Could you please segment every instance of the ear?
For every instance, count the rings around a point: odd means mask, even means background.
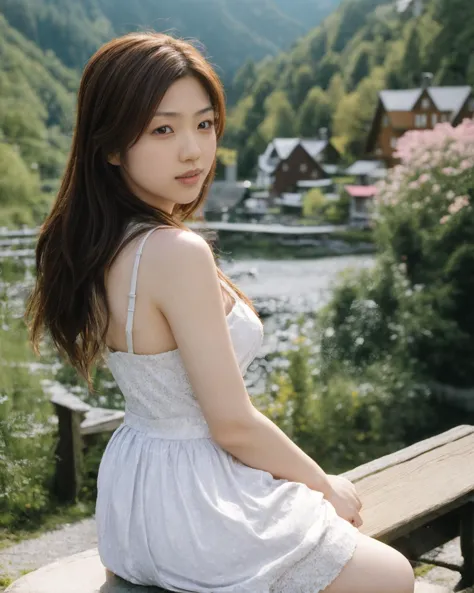
[[[118,153],[114,153],[114,154],[109,155],[107,159],[110,165],[119,166],[121,165],[120,156]]]

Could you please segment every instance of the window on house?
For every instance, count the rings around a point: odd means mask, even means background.
[[[307,165],[303,163],[304,164],[300,164],[300,172],[303,173],[307,172]]]
[[[431,105],[430,101],[428,98],[424,98],[421,103],[421,108],[424,109],[429,109]]]
[[[415,127],[418,128],[423,128],[427,127],[427,115],[425,114],[416,114],[415,117]]]
[[[283,172],[287,172],[289,168],[287,163],[284,163],[282,166],[282,168]]]
[[[431,115],[432,128],[433,127],[438,123],[438,115],[434,113],[434,114]]]
[[[376,155],[379,156],[383,154],[383,152],[381,148],[382,147],[377,147],[375,151]]]
[[[442,114],[440,120],[442,122],[447,122],[449,119],[447,114]]]
[[[388,115],[385,114],[383,117],[382,122],[383,127],[388,127],[389,123],[389,119]]]
[[[390,144],[390,145],[392,149],[396,149],[397,145],[398,139],[397,137],[391,137]]]

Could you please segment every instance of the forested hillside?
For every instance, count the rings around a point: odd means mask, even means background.
[[[251,176],[260,153],[273,136],[314,136],[320,127],[330,127],[337,145],[349,156],[361,155],[379,91],[383,87],[400,88],[418,85],[421,71],[432,71],[438,84],[474,84],[474,3],[470,0],[426,0],[422,17],[397,14],[393,0],[347,0],[318,27],[301,37],[303,16],[318,20],[319,9],[328,11],[334,0],[316,3],[309,0],[246,0],[236,3],[223,0],[202,0],[196,13],[194,0],[160,0],[160,15],[156,14],[157,0],[80,0],[0,0],[0,202],[3,224],[30,223],[42,215],[48,190],[54,188],[61,174],[69,145],[76,90],[82,66],[99,44],[116,34],[143,26],[172,31],[201,40],[221,73],[241,67],[226,88],[231,104],[237,103],[230,116],[224,144],[239,151],[240,176]],[[292,48],[272,58],[277,49],[292,44]]]
[[[211,60],[217,65],[221,75],[227,83],[247,58],[259,60],[268,55],[274,56],[281,50],[287,48],[299,37],[321,21],[340,0],[325,0],[320,8],[306,11],[305,3],[301,4],[296,17],[292,15],[290,0],[278,0],[279,8],[273,0],[240,0],[234,3],[223,0],[158,0],[37,0],[0,0],[0,10],[10,24],[43,49],[51,49],[68,67],[81,68],[98,46],[115,35],[134,30],[152,28],[161,31],[169,31],[188,38],[196,38],[203,43]]]
[[[204,0],[198,4],[193,0],[79,0],[0,0],[0,199],[1,217],[0,224],[37,224],[42,218],[49,198],[48,192],[55,189],[63,169],[69,145],[74,114],[75,94],[83,66],[98,46],[114,36],[132,30],[154,28],[199,40],[224,80],[231,98],[230,80],[246,58],[257,60],[267,55],[275,55],[283,48],[288,47],[322,17],[320,10],[309,13],[303,23],[282,10],[271,0],[244,0],[237,2],[222,0]],[[340,0],[326,0],[325,11],[332,5]],[[288,7],[289,0],[279,0],[282,5]]]
[[[1,224],[22,223],[33,224],[36,218],[44,209],[48,194],[41,192],[55,184],[62,171],[69,146],[69,139],[74,113],[74,91],[77,85],[78,74],[62,65],[52,52],[45,53],[10,26],[0,13],[0,190]]]
[[[315,136],[320,127],[329,127],[336,138],[336,143],[347,153],[356,156],[361,154],[377,100],[377,91],[383,88],[401,88],[418,86],[422,71],[434,72],[434,84],[474,84],[474,3],[470,0],[425,0],[424,14],[416,19],[409,13],[399,15],[392,0],[345,0],[337,10],[320,26],[301,39],[291,51],[256,65],[248,61],[237,74],[234,83],[234,92],[240,99],[230,118],[226,141],[229,146],[239,150],[239,168],[242,175],[250,175],[267,142],[274,136]]]

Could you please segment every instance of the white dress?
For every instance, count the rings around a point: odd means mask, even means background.
[[[317,593],[333,581],[354,553],[357,537],[357,529],[336,515],[334,508],[321,494],[302,484],[274,478],[270,473],[249,467],[235,459],[210,438],[209,430],[191,386],[178,350],[144,356],[133,352],[132,328],[138,266],[143,245],[153,229],[146,233],[138,248],[132,275],[127,333],[128,352],[107,352],[107,363],[125,398],[125,420],[110,439],[100,464],[96,513],[99,554],[104,565],[114,573],[135,584],[160,586],[168,590],[210,593]],[[260,320],[229,286],[222,284],[236,300],[227,320],[237,359],[243,375],[262,344],[263,330]]]

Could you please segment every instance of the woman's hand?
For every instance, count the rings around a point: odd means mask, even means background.
[[[350,481],[343,477],[335,475],[327,475],[331,490],[324,496],[334,507],[338,515],[358,528],[364,523],[359,513],[362,507],[362,504],[356,490],[355,486]]]

